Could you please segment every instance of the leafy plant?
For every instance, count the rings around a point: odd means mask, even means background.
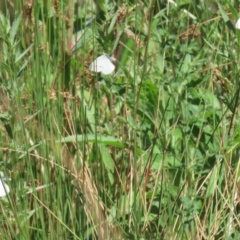
[[[239,126],[238,106],[239,102],[239,31],[233,27],[238,16],[236,3],[231,1],[210,2],[204,1],[115,1],[23,1],[21,6],[18,1],[13,1],[15,13],[12,6],[1,4],[0,25],[1,52],[0,95],[0,170],[12,179],[8,183],[11,192],[0,200],[0,237],[4,239],[180,239],[239,239]],[[105,52],[117,58],[115,72],[107,76],[89,71],[90,63]]]

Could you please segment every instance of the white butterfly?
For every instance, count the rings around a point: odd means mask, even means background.
[[[235,28],[238,29],[240,29],[240,17],[235,24]]]
[[[104,54],[100,56],[91,63],[89,67],[89,70],[94,72],[98,72],[102,73],[106,75],[111,74],[115,69],[115,65],[110,61],[115,61],[116,59],[106,54]]]
[[[0,197],[3,197],[7,195],[10,191],[10,189],[8,185],[3,181],[5,178],[2,172],[0,172],[1,177],[0,178]]]

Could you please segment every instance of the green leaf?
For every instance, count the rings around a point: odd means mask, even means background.
[[[99,144],[100,153],[101,151],[102,160],[106,169],[109,171],[107,171],[108,173],[108,177],[111,184],[111,186],[114,182],[114,175],[113,177],[114,169],[114,163],[112,158],[110,154],[109,155],[109,151],[102,143],[100,146]]]
[[[19,14],[19,15],[14,21],[10,30],[10,38],[13,44],[16,35],[17,33],[18,28],[20,24],[22,21],[22,14]]]
[[[62,142],[60,143],[75,142],[90,142],[95,143],[112,146],[119,147],[123,147],[123,142],[122,144],[121,140],[111,136],[97,135],[97,136],[93,134],[84,134],[82,135],[76,135],[68,136],[59,140],[56,141],[57,143]]]

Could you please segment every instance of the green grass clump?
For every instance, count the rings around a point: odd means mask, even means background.
[[[60,1],[20,1],[12,1],[15,7],[0,3],[0,59],[0,170],[12,180],[6,182],[11,191],[7,196],[0,198],[0,239],[184,239],[240,239],[239,204],[239,149],[240,136],[239,95],[240,31],[234,26],[238,16],[239,6],[233,1],[127,1]],[[117,58],[115,72],[107,76],[89,71],[89,64],[104,52]]]

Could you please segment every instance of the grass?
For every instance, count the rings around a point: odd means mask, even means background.
[[[67,1],[61,0],[19,4],[16,0],[16,14],[2,10],[0,17],[1,58],[0,65],[0,170],[12,180],[7,182],[11,190],[7,196],[0,198],[0,239],[239,239],[240,233],[239,210],[239,86],[239,61],[240,31],[234,28],[238,15],[239,6],[233,1],[222,3],[190,1],[135,1],[95,1]],[[108,53],[117,59],[115,72],[107,76],[90,72],[88,67],[93,60],[103,53]]]

